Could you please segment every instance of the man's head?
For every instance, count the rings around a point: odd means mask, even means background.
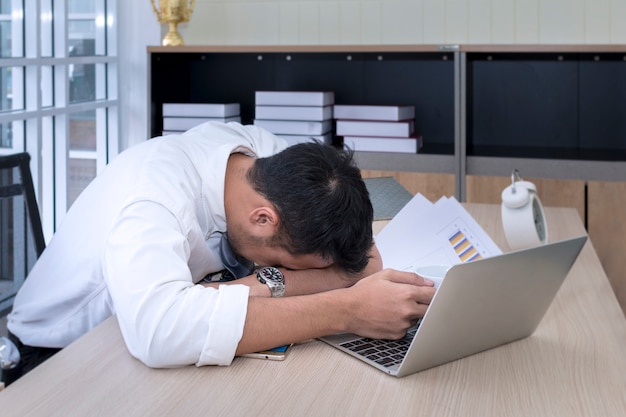
[[[317,143],[305,143],[292,146],[273,156],[257,159],[248,171],[247,178],[253,189],[273,205],[278,215],[278,227],[270,244],[283,248],[292,255],[314,255],[331,262],[351,273],[361,272],[368,263],[368,255],[373,243],[372,231],[373,211],[368,192],[354,161],[352,152]]]

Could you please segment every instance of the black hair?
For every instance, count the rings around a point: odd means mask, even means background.
[[[280,218],[279,236],[282,246],[292,254],[316,254],[332,261],[349,273],[359,273],[366,267],[373,242],[372,230],[373,210],[367,189],[354,160],[353,151],[315,142],[309,142],[291,146],[279,153],[269,157],[257,159],[248,173],[248,179],[254,189],[274,205]]]

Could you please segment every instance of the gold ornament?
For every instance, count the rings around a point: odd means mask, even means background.
[[[152,7],[154,12],[157,16],[159,23],[167,23],[169,26],[169,30],[162,41],[162,45],[167,46],[179,46],[184,45],[184,41],[177,28],[179,23],[183,23],[189,21],[194,8],[195,0],[159,0],[159,7],[157,8],[155,4],[155,0],[151,0]]]

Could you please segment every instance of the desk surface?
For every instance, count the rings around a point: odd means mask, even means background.
[[[626,408],[626,321],[603,271],[592,245],[588,242],[538,329],[531,337],[400,379],[389,376],[316,340],[296,345],[284,362],[237,358],[230,367],[188,367],[176,369],[149,369],[128,354],[114,318],[110,319],[0,393],[0,408],[3,417],[96,415],[111,416],[322,416],[335,415],[382,416],[386,415],[411,416],[623,416]],[[584,229],[574,209],[546,208],[550,236],[555,240],[583,234]],[[502,248],[506,248],[498,206],[470,204],[468,210]]]

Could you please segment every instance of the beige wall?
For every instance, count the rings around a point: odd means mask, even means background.
[[[196,0],[195,9],[190,23],[181,26],[180,31],[188,45],[217,44],[433,44],[577,44],[626,43],[626,0],[355,0],[349,1],[315,0]]]

